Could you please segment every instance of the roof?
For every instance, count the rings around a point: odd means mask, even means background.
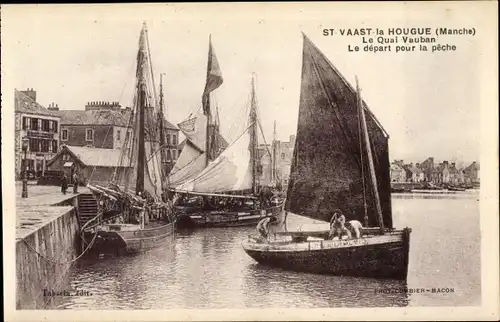
[[[129,126],[129,122],[131,115],[131,109],[121,109],[117,110],[107,109],[96,109],[94,110],[61,110],[57,112],[61,117],[61,124],[66,125],[109,125],[127,127]],[[178,128],[167,120],[164,120],[164,126],[168,129],[179,130]]]
[[[121,150],[115,149],[107,149],[62,145],[60,150],[48,163],[48,165],[52,164],[64,151],[67,151],[75,157],[75,158],[86,166],[116,167],[117,167],[120,161]],[[123,163],[127,162],[123,159]]]
[[[121,110],[110,110],[102,109],[100,110],[62,110],[58,111],[61,118],[61,125],[110,125],[126,127],[128,126],[131,113],[131,111],[123,109]]]
[[[476,162],[474,162],[472,163],[464,169],[465,171],[476,170],[480,170],[480,167],[478,163]]]
[[[406,170],[398,164],[397,163],[393,163],[390,165],[391,169],[396,170]]]
[[[55,111],[51,111],[41,105],[31,98],[15,88],[15,112],[39,115],[51,116],[55,117],[59,117],[59,114]]]

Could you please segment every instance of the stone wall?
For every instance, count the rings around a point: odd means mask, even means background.
[[[64,214],[51,221],[23,238],[16,241],[16,272],[17,276],[16,305],[17,309],[43,309],[48,298],[44,296],[44,290],[57,291],[61,291],[59,287],[63,278],[72,264],[71,261],[77,257],[80,251],[79,225],[76,207],[65,207],[69,210]],[[57,263],[47,260],[38,255],[36,251],[45,257],[51,259],[55,259]],[[33,247],[36,252],[30,248]]]

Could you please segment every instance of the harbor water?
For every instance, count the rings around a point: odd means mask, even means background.
[[[408,278],[406,282],[390,280],[332,276],[292,272],[261,266],[246,255],[241,246],[241,241],[254,231],[254,227],[202,229],[178,232],[173,239],[166,240],[158,247],[146,253],[128,257],[106,257],[80,260],[60,282],[55,291],[80,291],[80,296],[55,296],[47,298],[47,309],[150,309],[221,308],[272,308],[381,307],[404,306],[454,306],[481,305],[479,191],[468,191],[451,194],[393,194],[393,210],[394,224],[397,228],[412,227]],[[291,215],[287,218],[291,226],[315,223],[310,219]]]

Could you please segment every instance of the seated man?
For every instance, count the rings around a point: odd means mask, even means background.
[[[362,234],[362,225],[359,221],[355,220],[351,220],[345,224],[345,226],[350,232],[356,236],[356,238],[360,238]]]
[[[333,239],[337,234],[339,238],[340,241],[342,239],[343,235],[345,232],[350,239],[350,232],[345,226],[345,217],[340,210],[336,210],[333,215],[330,221],[330,226],[329,239]]]

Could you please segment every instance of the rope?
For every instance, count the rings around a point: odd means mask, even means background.
[[[52,263],[61,265],[73,263],[79,259],[90,249],[94,242],[97,237],[97,230],[92,240],[89,244],[87,248],[78,256],[74,259],[69,261],[63,262],[57,261],[46,256],[38,252],[32,245],[27,242],[24,238],[22,239],[26,246],[40,257],[47,261]],[[61,252],[61,256],[63,253],[65,252]],[[68,247],[66,250],[69,249]]]

